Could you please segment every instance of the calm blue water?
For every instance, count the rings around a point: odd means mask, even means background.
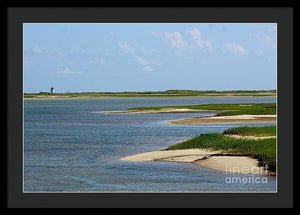
[[[226,177],[254,177],[253,175],[237,174],[227,174],[222,171],[217,171],[191,164],[167,162],[127,162],[118,160],[122,157],[138,153],[162,149],[183,139],[197,136],[204,133],[221,132],[227,128],[241,126],[237,124],[225,125],[176,125],[166,124],[168,120],[208,115],[213,113],[149,114],[107,114],[95,113],[95,111],[118,110],[123,110],[134,107],[220,103],[261,103],[276,102],[276,98],[264,97],[242,98],[235,97],[231,98],[129,98],[107,99],[33,100],[24,100],[24,192],[31,192],[163,192],[185,192],[260,191],[276,191],[276,177],[267,177],[267,183],[226,183]],[[262,176],[254,175],[259,178],[262,182]],[[257,126],[257,124],[250,124],[247,126]]]

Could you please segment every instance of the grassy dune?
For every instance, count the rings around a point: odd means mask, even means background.
[[[173,145],[168,147],[167,150],[185,149],[198,148],[202,148],[216,150],[221,150],[227,153],[237,155],[249,156],[258,159],[260,165],[263,166],[267,163],[271,171],[276,171],[276,138],[264,139],[241,139],[225,136],[221,134],[215,133],[210,134],[204,134],[189,140]],[[267,135],[274,136],[274,132],[276,132],[276,126],[269,126],[267,127],[244,127],[226,130],[222,133],[225,134],[236,132],[240,133],[243,135],[247,135],[251,134],[255,136],[263,135]]]
[[[208,104],[200,105],[178,106],[174,106],[152,107],[144,107],[132,108],[128,110],[160,110],[168,108],[181,109],[186,109],[205,110],[227,110],[224,112],[218,113],[217,116],[243,115],[245,114],[252,115],[261,115],[276,114],[276,103],[253,103],[249,104],[244,103],[242,104]]]

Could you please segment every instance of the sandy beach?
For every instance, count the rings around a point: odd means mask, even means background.
[[[263,168],[258,166],[258,161],[255,159],[249,157],[241,156],[229,156],[223,155],[225,156],[211,156],[207,159],[198,160],[193,162],[195,164],[205,167],[217,170],[225,171],[228,173],[235,173],[252,174],[256,174],[265,175],[270,173],[266,172]]]
[[[235,116],[213,116],[197,118],[183,119],[171,121],[168,123],[181,125],[188,124],[230,124],[251,123],[272,123],[276,122],[276,115],[237,115]]]
[[[247,136],[233,135],[229,134],[231,135],[226,134],[223,136],[225,136],[241,139],[255,139],[253,140],[265,139],[276,138],[276,136],[264,136],[260,137],[256,136]]]
[[[209,168],[222,171],[226,171],[227,173],[264,174],[270,174],[262,168],[258,166],[258,161],[252,158],[244,156],[239,156],[224,154],[220,151],[213,151],[202,149],[184,149],[182,150],[167,150],[155,151],[139,154],[128,156],[120,159],[124,161],[139,162],[149,162],[153,161],[166,162],[177,162],[190,163]]]
[[[146,162],[151,161],[169,161],[188,162],[192,162],[203,158],[213,154],[220,153],[222,152],[218,151],[213,151],[201,149],[184,149],[182,150],[162,150],[143,153],[125,157],[121,158],[121,160],[126,161]]]

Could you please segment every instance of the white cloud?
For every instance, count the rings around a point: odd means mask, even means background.
[[[142,57],[138,57],[137,60],[138,63],[144,65],[149,64],[149,62],[143,58]]]
[[[34,53],[40,54],[41,52],[42,54],[42,51],[40,47],[37,46],[32,49]]]
[[[271,28],[264,32],[260,32],[255,35],[257,37],[258,41],[265,45],[274,49],[275,47],[276,49],[276,30],[277,30],[275,26]]]
[[[225,47],[231,52],[235,55],[245,55],[249,53],[247,49],[246,49],[242,46],[238,44],[232,43],[225,43]]]
[[[187,47],[188,44],[184,41],[183,40],[181,35],[180,32],[168,33],[170,32],[165,32],[164,34],[165,38],[167,38],[173,47],[178,48],[183,48]]]
[[[133,48],[125,41],[118,41],[118,44],[121,50],[124,52],[132,54],[135,52],[134,48]]]
[[[154,71],[154,69],[150,67],[143,67],[142,70],[146,72]]]
[[[64,69],[65,70],[57,71],[58,74],[72,74],[70,75],[75,74],[81,74],[81,72],[71,71],[68,67]]]
[[[106,63],[105,59],[99,58],[94,58],[90,60],[89,63],[94,64],[101,64],[102,65],[106,64]]]
[[[260,49],[255,49],[253,52],[258,55],[262,55],[263,53],[264,52]]]
[[[151,49],[147,48],[147,49],[142,47],[138,49],[140,50],[138,51],[142,54],[149,55],[149,54],[153,54],[157,55],[160,54],[160,50],[159,50],[155,48],[149,48]]]
[[[32,48],[32,52],[37,55],[42,56],[50,56],[50,54],[48,50],[44,50],[38,46],[36,46]]]
[[[199,30],[195,28],[192,30],[187,32],[192,36],[192,37],[200,48],[207,48],[208,50],[212,50],[212,45],[210,41],[208,40],[202,40],[200,34]]]

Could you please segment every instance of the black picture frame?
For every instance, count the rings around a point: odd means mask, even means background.
[[[28,208],[32,207],[47,208],[53,207],[66,208],[129,208],[136,207],[143,208],[147,207],[172,208],[193,208],[204,207],[229,208],[236,207],[240,208],[251,207],[265,208],[274,207],[293,207],[293,7],[162,7],[158,8],[134,7],[47,7],[6,7],[7,17],[7,143],[7,208]],[[173,193],[62,193],[23,193],[23,112],[23,32],[22,27],[24,23],[94,23],[109,22],[127,23],[134,22],[145,23],[149,22],[154,23],[172,22],[179,23],[209,23],[278,23],[278,53],[277,57],[278,79],[277,87],[278,99],[278,174],[277,178],[278,188],[277,193]]]

